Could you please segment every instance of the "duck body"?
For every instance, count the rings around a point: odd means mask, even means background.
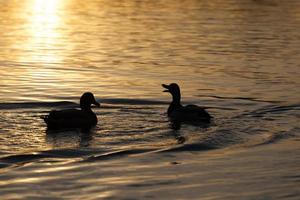
[[[98,121],[96,114],[92,112],[84,111],[77,109],[69,109],[65,110],[58,110],[60,111],[55,110],[51,111],[48,116],[45,117],[44,120],[46,122],[47,126],[48,129],[52,129],[73,128],[89,128],[96,125]]]
[[[88,129],[96,125],[98,121],[96,114],[91,110],[91,104],[93,104],[99,107],[100,105],[95,99],[93,94],[89,92],[85,92],[81,97],[80,102],[80,108],[82,109],[75,109],[55,110],[51,111],[48,115],[43,118],[46,124],[48,129],[58,129],[75,128],[79,128]]]
[[[189,122],[194,124],[195,123],[208,123],[210,122],[212,117],[210,115],[205,109],[196,105],[192,105],[182,106],[181,101],[180,87],[175,83],[171,83],[173,84],[167,85],[163,84],[162,86],[166,89],[168,89],[163,92],[167,92],[171,93],[173,99],[168,108],[167,114],[171,121],[180,122]]]
[[[182,106],[182,105],[175,107],[170,105],[168,110],[173,110],[169,112],[168,111],[168,116],[172,121],[187,122],[196,122],[194,123],[200,122],[209,123],[212,117],[209,114],[205,109],[200,107],[196,105],[192,105]]]

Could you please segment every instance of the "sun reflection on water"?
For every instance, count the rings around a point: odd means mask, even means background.
[[[63,38],[62,25],[62,17],[59,13],[62,7],[64,1],[56,0],[33,0],[27,2],[24,9],[28,12],[26,19],[25,33],[27,38],[22,45],[23,45],[26,53],[22,54],[19,58],[20,62],[30,63],[31,67],[26,68],[27,75],[31,80],[31,84],[41,87],[41,85],[48,84],[43,80],[44,78],[48,79],[53,80],[54,77],[59,77],[63,75],[50,67],[63,62],[64,58],[59,52],[61,48],[61,38]],[[54,84],[54,81],[53,84],[59,87],[59,84]]]
[[[62,1],[56,0],[35,0],[29,2],[27,10],[29,11],[27,22],[28,24],[27,28],[28,38],[24,45],[30,54],[29,56],[32,62],[41,62],[41,64],[45,63],[62,62],[62,57],[56,53],[57,45],[59,44],[59,40],[62,36],[59,30],[61,23],[61,18],[58,13]],[[26,59],[29,60],[28,56]]]

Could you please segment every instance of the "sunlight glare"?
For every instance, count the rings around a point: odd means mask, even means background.
[[[61,55],[60,50],[62,42],[61,40],[62,36],[61,27],[61,16],[59,16],[59,11],[61,7],[63,1],[59,0],[31,0],[26,3],[26,10],[28,11],[27,18],[26,30],[27,34],[27,40],[22,44],[24,47],[26,53],[19,57],[20,62],[31,63],[31,67],[26,69],[27,75],[31,77],[32,84],[40,85],[44,85],[43,79],[48,78],[58,77],[64,75],[57,72],[48,65],[53,66],[59,64],[57,63],[62,63],[64,59],[63,55]]]
[[[33,50],[34,52],[32,56],[32,60],[46,63],[57,62],[62,60],[55,51],[57,42],[61,36],[59,31],[60,23],[60,18],[58,14],[59,4],[60,6],[60,0],[34,0],[30,5],[31,14],[28,20],[29,24],[28,31],[30,35],[29,39],[27,43],[27,48]]]

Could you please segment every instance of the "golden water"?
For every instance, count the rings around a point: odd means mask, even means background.
[[[0,167],[0,195],[7,199],[57,198],[118,199],[134,198],[139,199],[252,199],[297,199],[299,195],[299,147],[300,25],[300,2],[296,0],[160,0],[156,1],[62,0],[0,0]],[[76,131],[67,131],[57,134],[47,134],[44,122],[39,118],[51,110],[77,106],[70,102],[78,103],[80,95],[86,91],[92,91],[103,107],[95,110],[100,122],[92,133],[86,134]],[[193,103],[208,107],[208,111],[214,116],[214,122],[208,129],[185,125],[178,131],[171,131],[165,113],[170,96],[162,92],[161,83],[177,82],[181,86],[184,103]],[[177,145],[184,137],[186,143]]]

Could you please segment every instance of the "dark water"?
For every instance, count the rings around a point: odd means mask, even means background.
[[[300,73],[300,2],[296,0],[279,1],[273,0],[239,0],[135,1],[122,1],[30,0],[26,1],[0,0],[0,135],[0,195],[5,199],[146,199],[299,199],[300,156],[299,131],[300,103],[299,99]],[[93,109],[100,122],[89,134],[77,130],[67,130],[57,133],[47,132],[44,122],[40,118],[51,110],[77,107],[80,95],[85,91],[92,91],[103,107]],[[165,114],[170,97],[162,91],[161,83],[177,82],[181,86],[184,103],[194,103],[205,107],[215,118],[209,127],[182,126],[180,130],[172,130]]]

